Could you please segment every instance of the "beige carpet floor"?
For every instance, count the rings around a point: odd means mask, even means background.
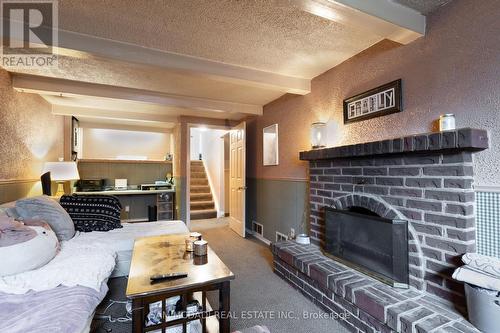
[[[229,225],[229,217],[224,217],[220,218],[207,219],[195,220],[191,220],[190,230],[194,231],[202,232],[205,230],[227,226]]]
[[[348,331],[333,319],[309,319],[313,316],[324,314],[322,310],[289,285],[275,274],[272,269],[272,255],[269,247],[253,237],[241,238],[227,226],[219,228],[207,229],[200,231],[211,247],[234,273],[237,277],[231,284],[231,309],[239,318],[232,319],[232,329],[240,329],[257,325],[265,325],[274,333],[304,333],[308,332],[321,333],[343,333]],[[294,317],[294,319],[278,318],[282,314],[286,314]]]
[[[332,318],[322,319],[310,319],[314,316],[317,317],[324,313],[322,310],[272,272],[272,257],[269,247],[253,237],[241,238],[227,226],[226,221],[213,219],[204,224],[200,221],[201,227],[192,224],[192,229],[201,232],[212,248],[233,272],[237,278],[231,282],[231,310],[234,316],[231,322],[231,330],[240,330],[257,325],[266,325],[272,333],[347,333],[348,331]],[[91,333],[131,333],[131,322],[110,322],[96,317],[92,326]],[[112,300],[125,301],[126,278],[111,279],[109,283],[110,290],[107,296],[98,309],[97,313],[103,313]],[[123,317],[127,314],[124,304],[118,303],[110,307],[105,314],[112,316],[113,320],[119,317]],[[211,295],[210,302],[216,306],[216,295]]]

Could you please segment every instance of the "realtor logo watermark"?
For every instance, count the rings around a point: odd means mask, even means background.
[[[50,68],[57,67],[57,55],[53,52],[58,45],[58,8],[57,0],[41,0],[37,1],[27,0],[0,0],[1,8],[1,17],[2,21],[0,29],[2,41],[0,53],[0,66],[7,69],[12,68]]]

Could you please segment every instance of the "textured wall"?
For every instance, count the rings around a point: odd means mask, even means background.
[[[383,41],[314,79],[312,83],[312,92],[305,96],[286,95],[264,107],[264,116],[249,122],[249,159],[248,172],[251,177],[272,179],[281,178],[305,179],[307,174],[307,164],[298,160],[298,151],[309,149],[309,125],[317,120],[329,121],[329,146],[335,146],[370,141],[432,131],[434,120],[444,113],[455,113],[457,117],[457,127],[476,127],[490,130],[491,143],[489,149],[475,156],[476,185],[500,185],[500,114],[500,44],[498,38],[500,24],[498,18],[498,0],[475,1],[471,0],[454,1],[428,17],[428,28],[426,36],[406,46],[400,46],[388,41]],[[342,100],[346,98],[399,78],[403,79],[403,112],[347,125],[343,125]],[[274,123],[279,123],[280,165],[276,167],[262,167],[262,128]]]
[[[51,115],[51,106],[38,95],[14,92],[8,72],[0,68],[0,180],[14,179],[18,180],[39,178],[45,161],[54,161],[63,156],[63,117]]]

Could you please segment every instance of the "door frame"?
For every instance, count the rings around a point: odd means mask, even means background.
[[[211,129],[218,129],[230,131],[233,126],[215,125],[208,125],[197,123],[187,123],[187,127],[186,150],[186,162],[185,160],[186,166],[186,193],[185,197],[186,207],[186,224],[189,229],[191,225],[190,210],[190,187],[191,177],[190,179],[191,172],[190,168],[191,164],[191,130],[193,128],[205,127],[210,130]]]

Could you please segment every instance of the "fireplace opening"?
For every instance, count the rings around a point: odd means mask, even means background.
[[[354,206],[347,209],[350,212],[367,215],[372,216],[380,217],[379,215],[372,211],[368,209],[363,207]]]
[[[408,221],[386,219],[363,207],[352,207],[346,210],[342,210],[325,207],[325,241],[324,250],[326,254],[347,265],[394,287],[408,288],[409,279],[408,268]]]

